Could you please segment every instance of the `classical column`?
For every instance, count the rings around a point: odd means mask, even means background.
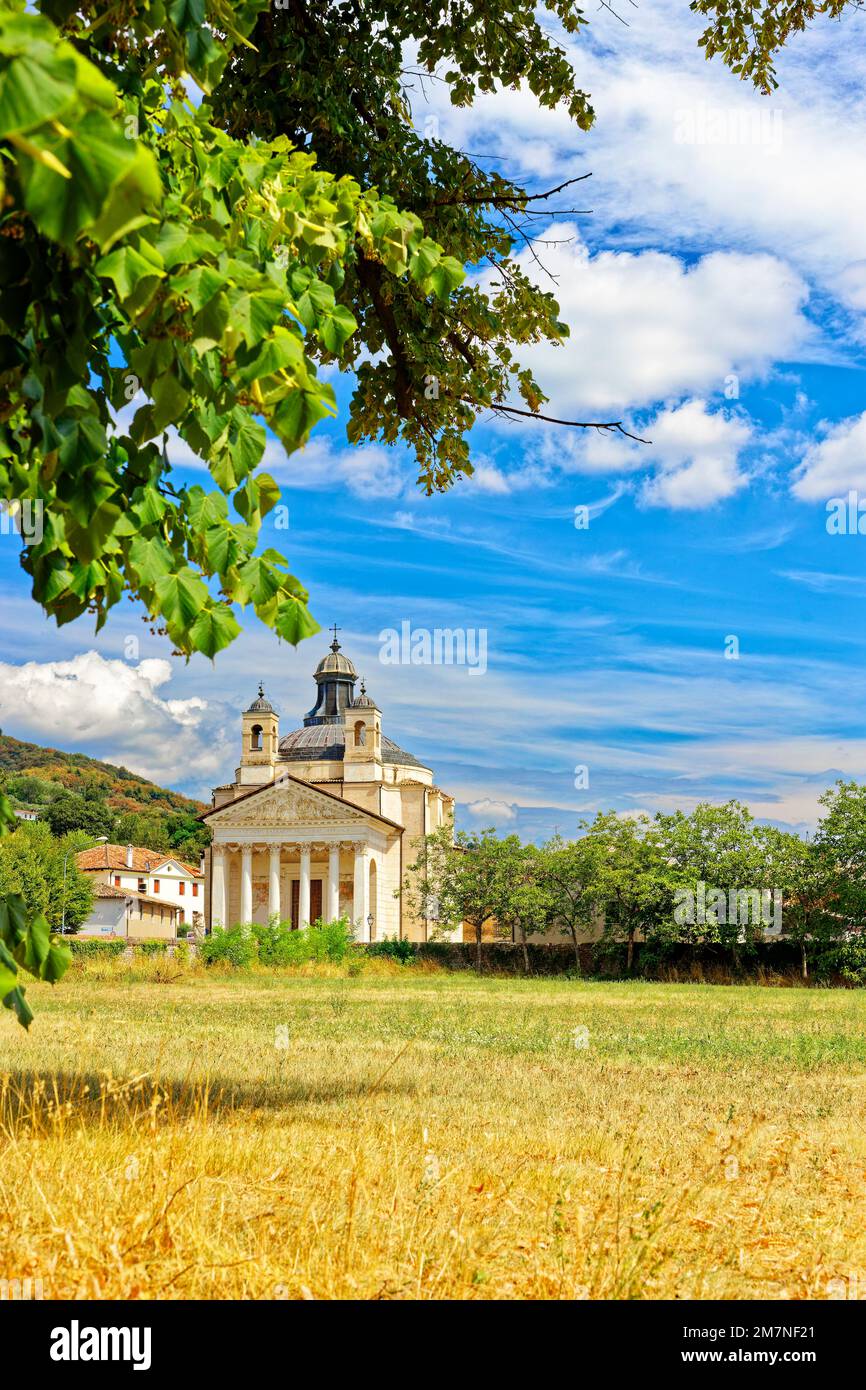
[[[226,925],[226,872],[225,851],[223,847],[214,845],[213,849],[212,882],[211,927]]]
[[[339,915],[339,879],[340,849],[339,845],[333,845],[329,847],[327,904],[326,911],[328,920],[335,920]]]
[[[241,860],[241,884],[240,907],[240,920],[242,924],[249,924],[252,919],[252,850],[250,846],[243,846]]]
[[[302,845],[300,853],[299,913],[299,926],[303,928],[309,924],[310,908],[310,845]]]
[[[363,942],[369,941],[369,927],[366,920],[369,913],[369,871],[367,846],[363,844],[355,844],[354,867],[353,921],[356,929],[356,940]]]
[[[270,845],[269,870],[269,883],[268,912],[269,918],[280,918],[281,914],[280,893],[280,854],[281,848],[279,844]]]

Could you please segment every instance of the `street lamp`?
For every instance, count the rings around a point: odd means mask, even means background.
[[[372,940],[372,929],[374,921],[374,917],[371,911],[367,916],[366,921],[368,928],[368,939]]]
[[[64,856],[63,871],[62,902],[62,911],[61,934],[65,934],[65,903],[68,859],[73,850],[68,850]],[[106,843],[109,837],[96,837],[96,843]]]

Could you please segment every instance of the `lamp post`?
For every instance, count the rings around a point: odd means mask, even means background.
[[[372,940],[372,929],[374,921],[374,917],[371,911],[367,916],[366,921],[368,928],[368,940]]]
[[[68,859],[74,851],[69,850],[64,854],[63,871],[62,894],[62,909],[61,934],[65,934],[65,904],[66,892],[67,870]],[[108,837],[96,837],[96,843],[106,843]]]

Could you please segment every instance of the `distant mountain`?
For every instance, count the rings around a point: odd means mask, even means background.
[[[98,797],[116,817],[131,815],[160,816],[196,816],[206,808],[205,804],[164,788],[122,767],[100,761],[83,754],[66,752],[13,738],[0,732],[0,782],[12,782],[12,799],[20,805],[38,806],[49,801],[61,787],[70,792]]]

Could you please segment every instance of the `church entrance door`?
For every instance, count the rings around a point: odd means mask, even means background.
[[[323,891],[323,879],[310,878],[310,921],[315,923],[322,915]],[[291,884],[291,921],[292,929],[297,930],[300,925],[299,917],[300,891],[300,885],[299,880],[293,880]]]

